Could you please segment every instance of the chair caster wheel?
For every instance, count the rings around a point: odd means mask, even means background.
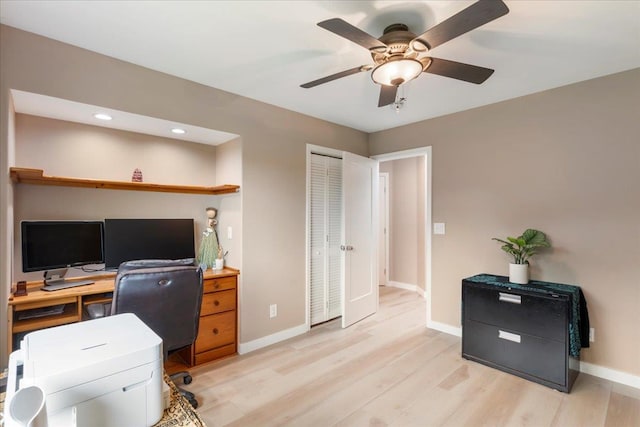
[[[192,381],[192,377],[189,375],[185,375],[183,378],[183,383],[186,385],[190,384]]]
[[[194,399],[190,399],[189,402],[194,409],[197,409],[198,405],[198,402]]]

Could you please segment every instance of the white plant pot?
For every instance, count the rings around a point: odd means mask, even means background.
[[[511,283],[522,284],[528,284],[529,280],[529,273],[528,264],[515,264],[511,263],[509,266],[509,280]]]
[[[217,270],[222,270],[224,267],[224,259],[216,259],[215,261],[215,265],[214,269]]]

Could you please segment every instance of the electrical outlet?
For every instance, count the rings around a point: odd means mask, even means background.
[[[277,315],[277,304],[271,304],[270,307],[270,318],[275,318]]]
[[[595,328],[590,328],[589,333],[589,342],[595,342]]]

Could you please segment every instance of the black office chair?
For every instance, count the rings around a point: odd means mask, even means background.
[[[195,342],[198,332],[199,318],[203,292],[203,281],[202,270],[194,264],[193,258],[185,260],[145,260],[124,262],[120,265],[116,277],[112,304],[91,304],[87,306],[87,315],[93,319],[113,314],[134,313],[157,334],[162,338],[165,361],[169,353],[187,347]],[[179,390],[183,394],[195,409],[199,405],[194,394],[185,390]],[[180,372],[170,376],[173,381],[181,377],[186,385],[191,382],[191,376],[186,372]]]

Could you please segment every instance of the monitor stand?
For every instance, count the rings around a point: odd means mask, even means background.
[[[59,269],[55,270],[45,271],[44,276],[44,282],[45,286],[41,289],[47,291],[52,291],[69,288],[80,286],[87,285],[94,283],[94,280],[89,279],[79,280],[72,280],[74,279],[66,280],[64,278],[68,269]]]

